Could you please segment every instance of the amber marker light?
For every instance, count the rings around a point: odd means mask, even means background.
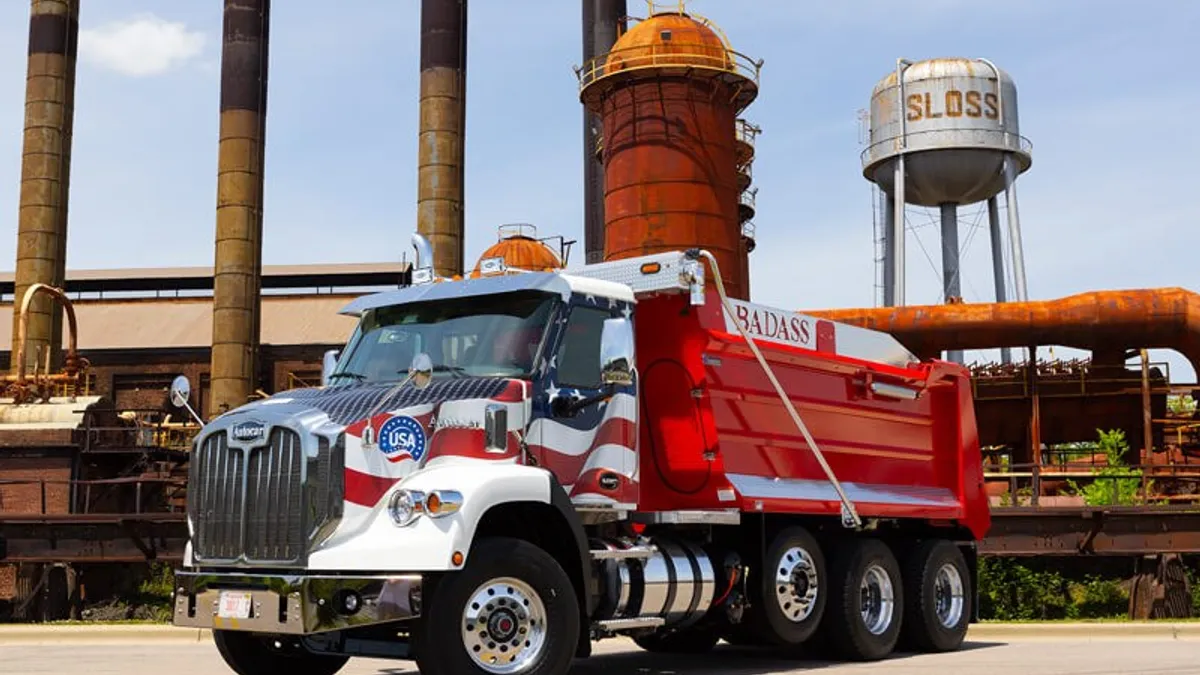
[[[646,263],[641,266],[640,270],[643,275],[648,275],[657,273],[661,271],[661,264],[656,262],[652,262],[650,263]]]
[[[464,559],[464,554],[459,551],[455,551],[452,555],[452,562],[453,566],[458,567],[462,566]]]

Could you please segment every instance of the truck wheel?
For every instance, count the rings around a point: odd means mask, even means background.
[[[973,596],[966,562],[959,547],[946,539],[923,542],[906,557],[904,575],[905,594],[909,601],[905,608],[901,640],[906,648],[924,652],[941,652],[956,650],[964,640],[973,610]]]
[[[809,639],[819,626],[825,611],[827,591],[826,570],[824,556],[815,538],[801,527],[791,527],[782,531],[775,537],[765,555],[761,573],[753,592],[749,621],[748,632],[769,645],[790,646],[799,644]]]
[[[712,629],[686,629],[678,632],[665,634],[655,633],[635,637],[634,642],[643,650],[654,653],[677,654],[699,654],[706,653],[712,650],[720,639],[716,631]]]
[[[847,539],[839,544],[831,560],[830,596],[822,631],[834,653],[844,659],[860,661],[873,661],[883,658],[893,651],[898,640],[903,616],[904,595],[899,565],[890,549],[878,539]]]
[[[291,675],[333,675],[341,670],[348,661],[350,657],[315,654],[307,650],[295,638],[271,636],[245,632],[213,630],[213,638],[218,651],[228,666],[239,675],[271,675],[282,672]]]
[[[581,628],[578,600],[572,582],[556,560],[537,546],[523,540],[499,537],[483,539],[474,547],[467,565],[462,571],[449,573],[440,579],[430,601],[422,604],[429,609],[417,639],[416,660],[421,673],[428,675],[452,675],[518,673],[525,675],[556,675],[567,672],[575,653]]]

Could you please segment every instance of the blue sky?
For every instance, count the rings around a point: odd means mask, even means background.
[[[752,256],[753,300],[789,308],[871,306],[876,302],[871,187],[861,176],[858,110],[867,107],[872,86],[902,57],[988,57],[1014,76],[1019,92],[1021,132],[1034,143],[1034,165],[1018,184],[1030,298],[1051,298],[1100,288],[1195,287],[1194,258],[1200,239],[1195,207],[1186,199],[1200,183],[1195,111],[1200,108],[1194,29],[1200,22],[1200,4],[1170,0],[1011,0],[995,3],[925,0],[921,3],[693,0],[688,6],[721,24],[737,50],[765,61],[760,96],[746,116],[763,127],[756,163],[758,249]],[[265,263],[274,264],[382,261],[408,253],[408,236],[415,226],[419,3],[411,0],[358,0],[346,14],[319,0],[275,0],[273,10],[265,208]],[[221,1],[105,0],[83,3],[71,189],[68,267],[76,268],[211,265],[215,206]],[[581,115],[573,66],[581,61],[578,0],[472,0],[469,54],[466,205],[468,260],[474,260],[504,222],[533,222],[546,234],[561,233],[580,240],[573,257],[582,259]],[[14,260],[29,2],[0,2],[0,233],[0,269],[11,269]],[[932,227],[909,234],[908,303],[939,301],[938,243]],[[993,297],[986,229],[972,235],[964,223],[963,294],[969,302]],[[1191,377],[1191,369],[1172,357],[1175,379]],[[643,2],[630,0],[630,14],[645,15]]]

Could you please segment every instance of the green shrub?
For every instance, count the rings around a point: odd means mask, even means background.
[[[1051,569],[1038,570],[1018,559],[985,557],[979,560],[980,613],[983,620],[1016,621],[1119,618],[1127,615],[1129,596],[1121,580],[1089,576],[1076,580],[1066,578],[1059,571]]]
[[[1067,481],[1069,487],[1075,494],[1083,496],[1085,504],[1090,506],[1133,505],[1138,503],[1142,485],[1141,471],[1129,468],[1124,458],[1129,449],[1123,430],[1112,430],[1107,432],[1097,429],[1099,440],[1096,448],[1106,456],[1106,466],[1092,470],[1096,478],[1081,488],[1073,479]],[[1148,481],[1147,491],[1151,488]]]

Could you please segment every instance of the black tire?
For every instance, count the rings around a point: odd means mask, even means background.
[[[973,611],[974,598],[970,574],[964,557],[959,547],[947,540],[930,540],[922,543],[906,555],[903,575],[905,592],[907,599],[900,642],[905,649],[922,652],[943,652],[957,650],[964,641]],[[942,580],[952,588],[941,588],[942,597],[949,602],[940,606],[943,611],[950,610],[943,616],[951,625],[946,625],[939,614],[939,574],[945,565],[954,571]],[[947,589],[961,593],[961,603],[955,603],[943,594]]]
[[[466,567],[462,571],[448,574],[440,579],[429,600],[422,603],[428,610],[416,638],[416,661],[422,675],[467,675],[488,673],[476,664],[473,653],[495,654],[497,658],[516,658],[526,649],[535,650],[532,662],[522,675],[561,675],[567,672],[574,656],[581,630],[580,611],[575,590],[567,574],[554,558],[533,544],[518,538],[484,538],[474,546]],[[512,579],[519,584],[495,583],[496,593],[490,594],[483,587],[502,579]],[[538,627],[542,628],[540,644],[520,639],[535,634]],[[542,604],[542,617],[531,616],[528,608],[537,612],[534,598]],[[475,621],[465,619],[465,612],[474,605]],[[504,641],[493,642],[499,630],[504,630]],[[481,649],[477,652],[466,645],[468,640]],[[472,601],[480,593],[479,604]]]
[[[334,675],[346,665],[350,657],[315,654],[304,648],[297,638],[285,636],[273,636],[237,631],[213,630],[213,638],[218,651],[228,666],[239,675],[274,675],[281,672],[290,675]]]
[[[635,637],[634,642],[643,650],[654,653],[673,654],[700,654],[710,652],[719,641],[720,637],[714,629],[703,628],[701,629],[685,629],[678,632],[665,634],[655,633]]]
[[[832,654],[841,659],[857,661],[874,661],[884,658],[894,650],[902,627],[904,600],[903,582],[898,562],[888,546],[876,539],[846,539],[838,543],[830,560],[829,598],[821,633]],[[881,619],[872,631],[862,613],[863,596],[861,586],[869,571],[881,573],[890,587],[892,598],[890,610],[879,613]]]
[[[783,530],[773,539],[765,555],[758,579],[752,582],[751,603],[746,620],[747,630],[743,634],[753,636],[761,645],[787,647],[798,645],[810,639],[820,625],[826,606],[829,586],[824,554],[815,538],[802,527],[790,527]]]

